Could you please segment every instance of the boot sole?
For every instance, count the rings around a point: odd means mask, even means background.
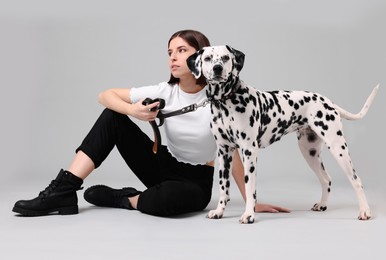
[[[43,211],[39,211],[23,209],[18,207],[14,207],[12,211],[20,214],[24,216],[44,216],[49,215],[52,213],[58,212],[59,215],[71,215],[78,214],[79,212],[78,206],[71,206],[69,207],[65,207],[52,209]]]

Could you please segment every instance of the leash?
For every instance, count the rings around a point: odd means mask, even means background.
[[[210,103],[219,102],[223,101],[232,97],[237,91],[240,87],[240,84],[234,89],[229,94],[222,98],[217,100],[212,97],[209,97],[199,103],[195,103],[184,107],[178,110],[173,111],[168,113],[162,113],[162,110],[165,106],[165,100],[160,98],[153,99],[147,98],[142,102],[143,105],[147,105],[151,104],[155,102],[160,102],[159,105],[150,110],[153,111],[159,110],[157,116],[159,123],[157,124],[155,120],[149,122],[153,130],[154,138],[154,142],[152,150],[154,154],[157,154],[158,149],[161,145],[161,135],[159,129],[159,127],[163,125],[166,118],[180,115],[196,111],[199,107],[204,107]]]
[[[162,111],[160,110],[157,115],[157,119],[158,118],[160,122],[159,122],[158,126],[162,126],[164,123],[164,119],[169,117],[176,116],[196,111],[198,108],[203,107],[212,102],[210,98],[207,98],[201,102],[197,104],[197,103],[184,107],[181,109],[177,110],[167,113],[162,113]]]
[[[147,98],[142,102],[143,105],[147,105],[151,104],[155,102],[159,102],[161,103],[157,106],[151,109],[151,111],[154,111],[159,110],[157,116],[158,120],[159,118],[159,123],[157,124],[155,120],[149,122],[152,128],[154,136],[154,142],[152,150],[154,154],[157,154],[158,149],[161,145],[161,135],[159,129],[159,127],[163,125],[164,123],[165,118],[176,116],[196,111],[198,108],[203,107],[212,102],[212,98],[208,98],[199,103],[192,104],[181,109],[177,110],[167,113],[162,113],[162,110],[165,106],[165,100],[160,98],[153,99]]]

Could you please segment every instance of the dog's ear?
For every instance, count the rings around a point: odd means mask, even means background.
[[[242,70],[244,63],[245,57],[244,53],[233,48],[227,45],[226,44],[227,49],[233,54],[234,58],[234,70],[237,70],[232,72],[234,73],[232,74],[238,75],[241,70]]]
[[[201,68],[202,62],[201,57],[204,50],[202,49],[201,49],[187,58],[187,65],[196,79],[200,78],[202,69]]]

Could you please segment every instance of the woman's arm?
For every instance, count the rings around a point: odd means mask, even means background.
[[[232,174],[244,200],[246,199],[245,192],[244,171],[242,162],[238,152],[236,148],[233,159],[232,171]],[[255,208],[255,212],[269,212],[273,213],[282,212],[291,212],[288,209],[268,204],[266,204],[256,203]]]
[[[146,106],[141,104],[143,100],[133,104],[130,97],[130,89],[109,89],[99,94],[98,99],[101,104],[107,108],[108,108],[119,113],[129,115],[141,120],[150,121],[154,120],[158,112],[159,111],[149,111],[160,103],[158,102],[153,103]]]

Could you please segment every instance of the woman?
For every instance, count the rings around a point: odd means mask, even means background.
[[[85,201],[98,206],[132,209],[136,209],[144,213],[159,216],[169,216],[203,210],[210,201],[213,182],[214,162],[216,150],[216,145],[210,130],[210,110],[209,105],[194,112],[165,119],[164,128],[168,146],[161,146],[156,155],[152,151],[153,142],[129,117],[133,117],[145,121],[153,121],[158,113],[152,110],[159,102],[148,105],[142,103],[145,98],[162,98],[166,100],[165,112],[173,111],[205,99],[205,87],[206,83],[204,78],[195,79],[186,64],[186,59],[198,50],[210,45],[209,40],[202,33],[192,30],[182,30],[172,35],[168,43],[169,66],[171,74],[169,82],[147,87],[127,89],[111,89],[99,94],[99,102],[106,107],[76,152],[76,156],[67,171],[61,170],[55,180],[34,199],[17,201],[12,211],[28,216],[46,215],[55,212],[62,214],[77,214],[78,210],[76,190],[80,190],[84,179],[106,159],[115,145],[128,166],[147,188],[142,192],[132,188],[115,189],[102,185],[92,186],[84,192]],[[245,200],[243,168],[238,154],[236,154],[232,174]],[[256,204],[256,211],[288,212],[287,209],[265,204]]]

